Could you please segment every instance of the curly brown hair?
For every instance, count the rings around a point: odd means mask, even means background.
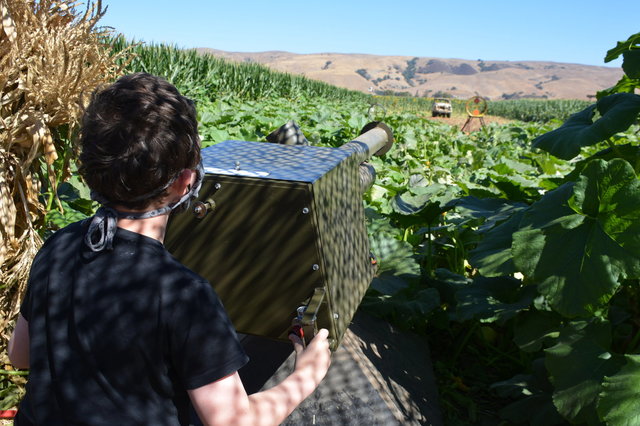
[[[142,209],[167,195],[164,189],[185,169],[194,169],[200,161],[200,147],[195,106],[193,102],[180,94],[176,88],[163,78],[144,73],[125,75],[103,90],[96,91],[84,114],[80,139],[81,149],[79,171],[92,191],[96,192],[111,205],[118,205],[132,209]]]

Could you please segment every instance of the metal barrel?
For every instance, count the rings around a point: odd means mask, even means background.
[[[361,133],[356,139],[345,144],[338,148],[346,150],[353,151],[358,163],[360,163],[359,171],[360,185],[363,194],[372,186],[376,176],[375,169],[371,165],[366,163],[373,155],[380,156],[386,153],[391,147],[394,141],[393,134],[390,128],[381,122],[371,122],[362,129]]]
[[[371,122],[363,128],[360,135],[354,140],[342,145],[339,149],[351,150],[355,152],[359,163],[367,161],[371,156],[375,155],[380,156],[387,152],[391,147],[394,141],[391,129],[382,122]]]

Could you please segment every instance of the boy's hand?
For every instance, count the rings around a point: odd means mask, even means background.
[[[295,371],[313,380],[316,387],[326,375],[331,362],[331,353],[329,348],[328,333],[328,329],[320,329],[316,335],[305,348],[301,339],[296,334],[290,334],[289,337],[293,344],[296,352],[296,360]]]

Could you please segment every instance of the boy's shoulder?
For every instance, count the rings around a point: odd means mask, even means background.
[[[64,227],[53,232],[45,241],[40,251],[47,249],[51,246],[68,245],[71,241],[76,240],[82,241],[82,238],[87,227],[86,219],[69,224]]]

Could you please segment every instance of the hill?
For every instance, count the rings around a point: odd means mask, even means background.
[[[277,51],[251,53],[239,52],[229,52],[201,47],[197,51],[239,62],[253,62],[265,65],[275,70],[301,75],[338,86],[369,93],[406,92],[412,95],[433,97],[445,94],[465,99],[478,94],[492,100],[526,98],[561,99],[589,99],[598,91],[613,85],[624,75],[620,68],[551,62],[529,61],[503,61],[448,59],[419,57],[327,53],[311,54],[299,54]]]

